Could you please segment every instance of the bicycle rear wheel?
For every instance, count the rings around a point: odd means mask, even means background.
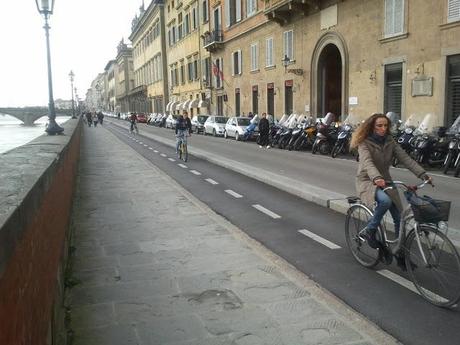
[[[457,303],[460,298],[460,257],[454,246],[447,236],[442,233],[435,228],[427,225],[419,225],[417,230],[420,238],[420,247],[417,238],[415,229],[410,232],[405,243],[405,251],[406,265],[409,275],[415,286],[422,296],[424,298],[432,304],[442,307],[450,307]]]
[[[184,143],[182,143],[181,146],[181,159],[185,162],[187,162],[188,158],[188,154],[187,145]]]
[[[354,258],[362,265],[366,267],[371,268],[377,265],[379,261],[379,251],[370,247],[364,239],[360,236],[360,232],[364,229],[372,216],[372,213],[362,205],[356,204],[350,207],[347,213],[345,224],[345,232],[347,244]]]

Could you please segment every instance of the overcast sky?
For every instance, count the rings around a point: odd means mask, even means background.
[[[74,86],[76,86],[79,97],[84,99],[91,82],[104,68],[107,62],[116,57],[118,43],[123,37],[128,44],[131,31],[131,21],[138,12],[143,0],[55,0],[54,12],[50,21],[50,40],[54,99],[71,99],[69,72],[73,70],[75,77]],[[0,9],[0,39],[1,44],[0,57],[0,107],[9,106],[48,105],[48,92],[45,32],[43,28],[44,20],[39,14],[34,0],[3,0]],[[151,0],[145,0],[146,9]]]

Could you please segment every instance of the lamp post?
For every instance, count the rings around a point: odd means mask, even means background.
[[[54,0],[35,0],[38,12],[43,16],[45,20],[45,24],[43,28],[45,29],[46,40],[47,56],[48,79],[49,99],[49,116],[49,122],[45,131],[50,135],[60,134],[65,130],[59,126],[56,122],[56,115],[54,102],[53,95],[52,83],[51,62],[50,50],[49,37],[49,31],[50,27],[48,23],[48,19],[53,12],[54,4]]]
[[[282,60],[283,65],[285,69],[285,73],[292,73],[299,76],[303,75],[303,70],[301,69],[289,69],[287,68],[290,63],[291,63],[291,60],[286,54]]]
[[[71,88],[72,104],[72,119],[74,119],[76,118],[75,113],[74,99],[74,95],[73,91],[74,91],[73,85],[74,77],[75,76],[72,70],[71,70],[69,74],[69,76],[71,84]]]

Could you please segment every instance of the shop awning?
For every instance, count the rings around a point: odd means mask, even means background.
[[[170,111],[175,111],[181,109],[178,107],[182,104],[181,103],[180,101],[176,101],[172,103],[170,107]]]
[[[209,105],[208,101],[204,100],[199,100],[197,107],[200,108],[207,108]]]
[[[196,98],[192,100],[191,99],[188,105],[188,109],[191,110],[193,108],[197,108],[200,100],[199,98]]]
[[[189,105],[191,101],[192,100],[188,100],[182,103],[182,110],[189,110]]]

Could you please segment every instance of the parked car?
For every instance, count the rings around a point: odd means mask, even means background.
[[[204,133],[204,124],[208,118],[210,116],[206,115],[194,115],[191,121],[192,128],[192,132],[199,134],[200,132],[203,133]]]
[[[250,124],[251,119],[248,117],[231,117],[227,122],[225,126],[224,138],[225,137],[226,138],[230,137],[234,137],[236,140],[240,140],[243,136],[245,132],[246,129]]]
[[[137,115],[138,123],[147,123],[147,115],[144,113],[138,113]]]
[[[148,116],[147,122],[149,125],[153,125],[155,119],[157,115],[156,113],[149,113]]]
[[[228,119],[227,117],[221,116],[211,116],[205,121],[204,126],[204,135],[211,134],[215,136],[223,136],[224,134],[225,129],[225,125]]]
[[[176,123],[178,116],[179,115],[176,115],[170,114],[166,119],[165,127],[168,128],[175,129]]]

